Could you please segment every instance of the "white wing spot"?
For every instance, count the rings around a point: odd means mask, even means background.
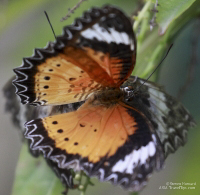
[[[138,150],[133,150],[133,152],[128,155],[126,155],[124,160],[121,160],[119,161],[113,166],[112,171],[115,172],[123,172],[131,174],[133,174],[133,170],[140,161],[140,164],[145,164],[146,160],[150,157],[154,155],[156,151],[156,147],[153,141],[150,141],[148,145],[144,146],[143,146]]]
[[[90,28],[82,32],[81,33],[82,36],[87,39],[92,39],[96,38],[99,41],[107,41],[105,42],[109,43],[113,42],[118,44],[122,43],[123,44],[130,45],[130,46],[133,51],[134,47],[134,41],[129,38],[128,34],[124,32],[119,32],[113,28],[109,28],[108,31],[99,25],[100,24],[96,24],[91,27],[93,28]],[[105,20],[105,18],[103,17],[100,19]],[[109,30],[110,32],[110,33],[108,32]]]
[[[123,33],[125,32],[121,33],[121,35],[123,39],[123,43],[127,45],[129,45],[130,44],[129,37],[127,34],[128,33]]]
[[[98,35],[95,31],[96,30],[94,30],[90,28],[91,29],[88,29],[82,32],[81,33],[82,36],[87,39],[94,39],[95,38],[99,41],[103,41],[102,37]]]

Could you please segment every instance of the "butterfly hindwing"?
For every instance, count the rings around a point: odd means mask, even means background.
[[[24,59],[21,67],[15,69],[16,77],[15,81],[13,83],[17,89],[16,93],[20,96],[22,104],[42,105],[59,104],[64,104],[82,101],[87,99],[92,93],[106,87],[119,87],[131,73],[135,64],[136,52],[136,43],[133,31],[129,20],[122,12],[115,8],[108,6],[101,9],[94,8],[90,11],[85,12],[82,18],[76,19],[73,25],[65,27],[63,35],[57,38],[55,43],[51,43],[44,49],[36,49],[35,53],[32,57]]]
[[[90,176],[97,176],[102,181],[111,181],[115,184],[119,184],[126,189],[139,191],[144,186],[149,175],[155,169],[160,169],[163,164],[163,154],[158,145],[157,137],[152,130],[151,124],[147,121],[145,117],[136,110],[130,108],[119,104],[111,105],[109,107],[95,103],[95,106],[90,101],[86,103],[76,111],[60,115],[52,116],[41,119],[37,119],[26,123],[27,130],[25,136],[32,141],[31,148],[34,150],[41,150],[46,157],[58,163],[59,167],[64,168],[72,168],[76,171],[83,170]]]
[[[183,146],[185,144],[187,137],[187,133],[189,128],[194,126],[195,122],[190,114],[184,107],[181,103],[171,96],[164,91],[162,87],[154,83],[149,81],[144,83],[145,80],[137,78],[132,76],[128,80],[123,86],[124,87],[128,86],[131,90],[134,89],[136,90],[134,97],[127,102],[126,103],[142,111],[148,118],[151,122],[158,136],[162,146],[165,153],[165,157],[167,157],[169,153],[173,153],[177,150],[179,146]],[[139,91],[137,90],[140,85]]]

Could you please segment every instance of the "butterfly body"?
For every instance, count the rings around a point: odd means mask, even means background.
[[[94,94],[94,96],[90,99],[94,99],[90,101],[92,101],[92,104],[97,105],[101,104],[105,106],[108,105],[106,106],[112,105],[117,103],[123,99],[124,99],[125,94],[124,93],[120,88],[113,88],[115,89],[109,88],[110,89],[105,89],[98,92]]]
[[[57,38],[56,43],[51,43],[44,49],[36,49],[33,57],[24,59],[22,66],[15,69],[16,78],[13,82],[16,88],[16,92],[22,103],[37,106],[52,106],[52,112],[47,116],[29,121],[25,124],[26,129],[25,137],[31,141],[30,149],[42,151],[45,157],[58,164],[58,168],[65,169],[73,168],[76,172],[82,170],[89,176],[96,176],[102,181],[108,181],[132,191],[139,191],[145,186],[148,178],[154,170],[159,170],[163,167],[164,161],[168,154],[173,152],[186,141],[187,129],[195,124],[192,117],[183,106],[156,84],[136,77],[130,76],[134,67],[136,59],[136,41],[130,20],[123,12],[113,6],[106,6],[100,9],[94,8],[84,13],[83,17],[76,19],[73,25],[65,27],[63,35]],[[78,109],[65,113],[65,104],[77,103],[84,102]],[[57,110],[53,116],[53,109]],[[58,111],[63,108],[62,112]]]

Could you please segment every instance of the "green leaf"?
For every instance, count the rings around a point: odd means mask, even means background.
[[[157,16],[157,23],[159,24],[160,28],[160,33],[161,35],[165,33],[166,31],[166,30],[172,21],[173,21],[177,18],[191,6],[195,1],[196,0],[159,0],[159,6],[157,7],[158,11]]]
[[[56,177],[54,173],[46,163],[43,157],[35,158],[28,152],[28,147],[27,143],[24,143],[21,150],[16,172],[15,180],[12,192],[13,195],[27,195],[27,194],[31,195],[35,194],[40,195],[51,195],[60,193],[65,190],[58,178]]]
[[[145,78],[152,72],[159,63],[169,47],[171,43],[173,43],[176,37],[182,28],[192,19],[200,15],[200,1],[195,1],[185,12],[178,17],[178,15],[177,14],[177,19],[171,20],[169,28],[167,28],[166,32],[163,36],[159,36],[157,32],[158,32],[158,28],[154,28],[154,30],[150,32],[147,31],[148,27],[141,25],[141,31],[142,33],[144,28],[146,32],[143,33],[143,37],[140,41],[140,38],[141,32],[138,36],[138,42],[137,57],[136,64],[134,69],[133,74],[140,77]],[[157,74],[152,75],[154,76],[149,79],[155,81],[155,78],[158,73],[158,71],[157,70]],[[163,5],[161,5],[159,0],[159,4],[158,8],[162,7],[163,10]],[[161,16],[160,10],[156,16],[158,19],[159,17],[159,13]],[[142,25],[143,24],[145,19],[144,17]],[[148,26],[150,25],[148,24],[144,24]],[[146,6],[148,2],[149,4],[149,1],[147,1]],[[142,15],[141,18],[143,18]],[[176,1],[177,2],[180,0]],[[161,3],[162,4],[163,0]],[[174,5],[175,7],[175,2]],[[144,9],[145,5],[143,8]]]

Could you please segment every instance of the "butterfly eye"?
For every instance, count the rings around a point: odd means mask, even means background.
[[[124,87],[123,90],[128,96],[132,90],[132,89],[129,88],[129,85],[128,87]]]

